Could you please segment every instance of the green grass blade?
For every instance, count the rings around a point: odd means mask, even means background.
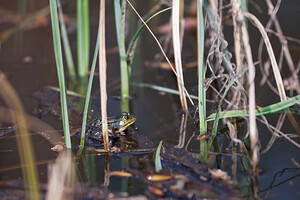
[[[161,149],[163,141],[161,140],[156,150],[155,157],[155,170],[157,173],[161,171],[162,169],[161,161],[160,156]]]
[[[145,83],[131,83],[131,85],[139,87],[143,87],[148,88],[162,92],[165,92],[171,94],[180,95],[179,91],[177,90],[172,89],[156,85],[153,85]],[[197,100],[198,98],[198,97],[194,95],[190,95],[191,98]],[[187,93],[186,96],[188,96]]]
[[[80,77],[84,77],[87,76],[88,72],[89,58],[89,15],[88,0],[77,0],[77,43],[78,69],[78,73]]]
[[[115,19],[117,36],[119,50],[120,60],[121,81],[121,98],[126,100],[129,96],[129,78],[130,80],[129,73],[129,69],[127,65],[126,57],[125,42],[125,25],[126,5],[126,0],[114,0]],[[128,110],[122,110],[125,111],[130,111]],[[122,2],[121,4],[119,3]]]
[[[62,7],[61,6],[60,0],[57,0],[57,3],[58,7],[60,24],[62,41],[63,43],[64,51],[66,58],[66,65],[67,63],[68,72],[69,76],[74,79],[76,76],[75,66],[74,63],[72,54],[68,37],[64,20]]]
[[[277,103],[261,108],[256,109],[256,113],[255,111],[256,116],[262,115],[271,114],[283,111],[283,110],[292,106],[300,103],[300,96],[298,95],[296,96],[291,98],[285,101],[284,101]],[[224,111],[219,113],[219,119],[233,117],[245,117],[249,115],[248,111],[246,110],[232,110],[230,111]],[[211,121],[215,119],[216,115],[216,113],[212,113],[208,118],[207,121]]]
[[[94,76],[95,66],[96,68],[96,63],[99,51],[99,31],[98,34],[95,48],[93,61],[92,63],[90,75],[88,84],[88,88],[87,88],[85,104],[83,113],[82,126],[81,135],[80,148],[84,148],[85,138],[86,123],[87,119],[89,105],[91,93],[92,85]]]
[[[70,131],[69,125],[68,110],[67,103],[66,86],[64,73],[64,69],[62,57],[62,53],[60,35],[59,25],[58,21],[57,10],[56,0],[49,0],[50,5],[50,9],[52,28],[53,38],[54,50],[56,62],[57,71],[60,90],[60,94],[61,108],[63,125],[65,138],[66,146],[67,148],[71,148]]]
[[[200,133],[201,135],[206,133],[207,131],[206,113],[206,90],[204,81],[205,79],[204,55],[204,22],[202,8],[202,4],[200,0],[197,0],[197,18],[198,24],[197,28],[198,28],[197,34],[198,42],[198,56],[197,54],[198,60],[198,95],[199,115],[199,123]]]
[[[234,76],[230,81],[227,86],[223,94],[222,95],[223,98],[221,100],[218,106],[216,114],[215,119],[212,130],[213,135],[215,135],[217,132],[218,124],[219,114],[221,110],[221,107],[223,103],[224,98],[226,97],[227,93],[230,89],[233,84],[238,81],[238,79],[249,69],[246,67],[244,67],[242,71]]]
[[[242,12],[248,12],[248,1],[246,0],[242,0],[241,2],[241,6]],[[248,28],[248,21],[247,16],[246,18],[244,15],[243,20],[245,24],[246,28]]]
[[[19,154],[16,159],[20,158],[20,167],[22,171],[24,188],[27,199],[34,200],[41,199],[41,194],[39,189],[40,185],[39,186],[38,172],[36,164],[35,153],[33,148],[34,146],[31,140],[31,135],[28,130],[28,119],[27,119],[22,105],[19,97],[14,89],[8,81],[5,75],[0,71],[0,86],[1,84],[0,93],[1,101],[4,101],[9,108],[7,112],[1,112],[0,115],[10,116],[12,124],[20,127],[15,130],[16,134],[16,138],[18,149]],[[7,199],[4,196],[0,199]]]
[[[126,54],[127,62],[130,64],[132,64],[132,61],[134,56],[137,43],[138,40],[141,34],[146,27],[145,28],[145,24],[142,24],[133,37],[128,46],[128,48]],[[158,15],[162,13],[171,9],[172,8],[166,8],[154,14],[145,21],[146,24],[152,19]]]
[[[215,137],[217,134],[219,119],[219,114],[221,110],[221,107],[223,103],[224,98],[226,97],[227,93],[230,89],[233,84],[238,81],[238,79],[249,69],[246,67],[244,67],[242,71],[234,76],[229,82],[222,96],[224,96],[223,97],[220,102],[218,106],[217,111],[215,114],[215,120],[213,124],[212,132],[212,136],[209,140],[208,145],[209,147],[213,144]]]

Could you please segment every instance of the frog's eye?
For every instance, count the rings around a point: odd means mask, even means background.
[[[122,119],[119,123],[120,126],[123,126],[125,123]]]

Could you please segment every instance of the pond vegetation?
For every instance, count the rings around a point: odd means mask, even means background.
[[[288,44],[299,45],[298,39],[285,36],[277,15],[281,2],[277,1],[275,5],[269,0],[265,4],[238,0],[225,1],[205,0],[182,0],[141,2],[133,0],[93,1],[85,0],[69,1],[51,0],[44,2],[44,7],[30,14],[19,13],[29,5],[38,8],[35,0],[27,4],[18,0],[19,14],[1,7],[0,22],[5,25],[0,27],[1,53],[11,46],[6,46],[16,35],[45,27],[50,30],[54,56],[46,58],[55,60],[57,81],[52,79],[52,85],[41,84],[34,93],[18,97],[19,90],[13,87],[14,80],[10,77],[8,68],[4,67],[0,71],[1,96],[0,119],[3,123],[0,141],[4,149],[0,151],[4,158],[0,168],[1,178],[0,199],[79,199],[133,198],[146,199],[164,198],[187,199],[258,199],[272,197],[272,190],[289,181],[293,195],[280,189],[274,196],[299,199],[299,192],[292,189],[300,185],[299,176],[299,112],[300,98],[299,73],[300,65],[295,65],[294,61],[299,62],[298,54],[293,55]],[[261,183],[263,171],[261,157],[272,149],[281,142],[293,151],[288,166],[280,172],[275,173],[272,182],[267,186]],[[268,7],[268,21],[266,25],[251,12],[261,6]],[[29,95],[33,103],[39,101],[31,116],[24,111],[22,99]],[[18,166],[9,166],[4,163],[10,155],[8,149],[18,148]],[[41,150],[41,141],[35,143],[34,135],[40,135],[51,144],[51,148]],[[39,169],[48,163],[47,181],[41,181]],[[20,181],[4,173],[21,169]],[[144,61],[142,54],[152,55],[150,64]],[[272,135],[267,138],[261,128],[263,124]],[[36,159],[38,154],[50,155],[51,159]],[[30,57],[23,60],[24,68],[32,63]],[[11,146],[2,144],[15,138],[17,142]],[[54,123],[56,127],[64,127],[62,132],[47,123],[47,116],[50,123]],[[151,95],[146,95],[146,101],[139,102],[145,95],[144,91],[151,91]],[[287,123],[290,128],[288,132],[281,130]],[[39,70],[33,71],[31,79],[41,80],[34,76]],[[117,86],[117,91],[111,89],[110,85]],[[288,173],[284,180],[277,178]],[[44,41],[31,41],[32,45]],[[171,123],[170,116],[177,116]],[[12,73],[20,73],[16,67]],[[271,159],[277,159],[275,151]],[[24,106],[26,111],[33,108]],[[164,114],[166,107],[170,111]],[[18,191],[15,195],[9,191]],[[152,118],[147,116],[150,111]],[[71,27],[76,23],[76,29]]]

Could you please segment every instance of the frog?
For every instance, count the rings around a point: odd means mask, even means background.
[[[136,121],[138,119],[133,115],[132,115],[127,112],[123,112],[122,114],[117,116],[108,118],[108,127],[109,141],[111,146],[112,144],[120,138],[126,138],[126,129]],[[96,118],[90,122],[86,127],[85,136],[85,141],[88,145],[93,146],[102,146],[103,144],[102,126],[102,122],[101,118]],[[80,137],[81,135],[81,128],[80,128],[75,131],[69,134],[72,136],[76,136]],[[122,141],[121,139],[121,142],[126,142],[130,143],[130,141]]]

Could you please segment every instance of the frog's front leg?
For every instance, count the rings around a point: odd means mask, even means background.
[[[112,128],[110,128],[109,130],[108,128],[108,133],[113,136],[117,136],[117,134],[116,129]]]

